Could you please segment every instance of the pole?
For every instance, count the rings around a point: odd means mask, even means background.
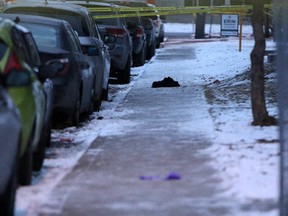
[[[288,52],[288,28],[287,24],[288,16],[288,0],[278,1],[274,0],[273,5],[273,13],[275,16],[275,20],[276,30],[275,34],[277,45],[277,55],[276,59],[277,63],[277,75],[278,81],[277,85],[278,89],[278,97],[279,119],[280,158],[280,198],[279,202],[280,212],[280,216],[288,216],[288,99],[287,101],[288,90],[287,86],[288,80]]]
[[[243,51],[242,50],[242,35],[243,21],[243,13],[240,13],[240,19],[239,17],[240,21],[240,29],[239,44],[239,52]]]

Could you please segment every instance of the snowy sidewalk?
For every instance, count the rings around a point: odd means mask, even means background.
[[[240,86],[248,81],[229,82],[223,81],[241,73],[250,66],[250,52],[253,46],[253,39],[243,41],[243,51],[238,53],[238,40],[232,38],[226,41],[202,43],[170,45],[158,50],[155,58],[143,67],[132,69],[132,82],[128,85],[116,85],[111,88],[112,102],[103,102],[103,109],[98,113],[94,113],[93,118],[78,128],[67,128],[63,130],[53,131],[52,146],[47,152],[43,171],[34,180],[32,186],[19,188],[17,192],[17,203],[16,216],[23,216],[50,215],[66,215],[61,213],[62,209],[66,212],[71,211],[69,203],[87,210],[92,206],[99,214],[92,212],[89,216],[99,215],[108,210],[117,212],[142,209],[144,213],[151,212],[157,207],[164,212],[167,208],[176,209],[184,206],[182,215],[208,216],[212,215],[255,216],[277,216],[278,176],[278,168],[277,127],[265,128],[251,126],[251,114],[247,100],[242,104],[234,103],[225,94],[216,95],[216,99],[228,101],[222,104],[211,103],[205,99],[204,94],[207,90],[207,86],[212,89],[218,89],[217,84],[211,85],[215,80],[219,80],[223,89],[231,89],[235,86]],[[153,81],[159,81],[168,76],[180,83],[181,87],[153,89],[151,87]],[[268,104],[269,113],[277,115],[276,104]],[[171,173],[181,178],[173,181],[164,179]],[[95,137],[99,138],[88,148]],[[68,174],[77,163],[73,173]],[[192,209],[190,213],[183,211]],[[78,165],[78,159],[83,155]],[[160,166],[154,166],[157,162]],[[52,189],[53,193],[49,196]]]
[[[211,136],[213,128],[202,86],[195,84],[192,70],[188,68],[182,68],[180,61],[190,61],[196,57],[193,49],[178,48],[174,47],[162,52],[147,66],[143,75],[134,85],[123,102],[118,107],[113,118],[102,121],[108,121],[99,136],[86,152],[72,172],[68,175],[54,191],[51,200],[59,199],[60,205],[52,207],[54,211],[58,209],[61,215],[91,215],[104,216],[153,215],[161,216],[188,215],[198,216],[209,215],[218,216],[231,215],[230,208],[232,200],[218,198],[223,189],[215,171],[207,164],[211,161],[210,156],[200,153],[212,144]],[[159,81],[171,75],[173,71],[173,79],[179,81],[181,87],[169,88],[151,88],[153,81]],[[168,66],[164,68],[161,61],[170,62]],[[174,71],[179,71],[178,75]],[[44,215],[52,215],[48,213]]]

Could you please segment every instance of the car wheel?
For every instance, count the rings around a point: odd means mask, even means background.
[[[131,57],[129,57],[126,64],[125,68],[119,72],[118,82],[121,84],[128,84],[130,82],[131,68]]]
[[[102,100],[107,101],[108,101],[109,89],[109,85],[108,83],[106,89],[103,89],[101,97]]]
[[[51,138],[52,124],[52,117],[49,123],[48,123],[46,131],[47,131],[46,134],[47,132],[46,141],[46,147],[50,147],[51,145]]]
[[[14,164],[14,168],[12,171],[10,179],[5,191],[0,197],[0,215],[2,215],[13,216],[14,214],[15,199],[17,186],[17,170],[18,158],[18,154],[17,157],[16,156]]]
[[[145,64],[146,54],[146,50],[145,45],[139,54],[135,54],[134,57],[133,61],[134,65],[132,65],[136,67],[143,66]]]
[[[94,99],[95,95],[94,97],[94,91],[93,91],[90,101],[89,106],[87,110],[87,113],[86,111],[84,117],[87,118],[93,113],[95,109],[94,104]]]
[[[32,136],[31,134],[26,150],[24,154],[20,159],[19,165],[18,168],[18,183],[23,186],[30,185],[32,180],[32,160],[33,156],[32,147]]]
[[[99,99],[95,99],[94,102],[94,111],[99,112],[100,110],[100,108],[102,103],[101,98],[97,98]]]
[[[48,138],[48,131],[47,131],[45,126],[44,125],[41,134],[41,138],[38,144],[37,148],[33,153],[33,171],[40,171],[43,165],[44,160],[45,156],[45,152],[47,144],[46,142]],[[49,135],[50,137],[50,134]]]
[[[155,41],[153,41],[153,42],[149,48],[148,47],[148,51],[147,54],[146,59],[149,60],[155,55],[156,45]]]
[[[75,105],[74,110],[71,117],[71,122],[73,126],[78,126],[80,123],[80,96],[78,96],[77,101]]]
[[[160,47],[160,42],[161,44],[160,39],[157,39],[156,46],[157,49],[161,48]]]

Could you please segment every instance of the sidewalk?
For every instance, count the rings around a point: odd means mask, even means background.
[[[108,119],[111,123],[103,131],[86,152],[72,172],[57,186],[50,199],[58,202],[56,207],[46,205],[45,210],[50,209],[50,213],[44,213],[40,215],[57,215],[70,216],[74,215],[99,216],[144,216],[148,215],[163,216],[210,216],[231,216],[231,207],[235,205],[234,201],[225,198],[221,199],[222,188],[216,171],[208,165],[212,162],[210,156],[201,152],[211,145],[211,133],[213,129],[204,95],[203,87],[194,83],[194,79],[189,68],[183,68],[175,61],[196,58],[193,50],[175,47],[159,53],[155,60],[148,64],[143,75],[134,85],[124,100],[117,109],[113,119]],[[169,88],[151,88],[152,83],[169,76],[171,70],[182,71],[177,76],[173,71],[173,79],[179,81],[181,87]],[[158,68],[158,62],[170,60],[175,62],[174,67],[170,65],[165,68]],[[115,129],[115,124],[122,126]],[[207,124],[212,126],[207,128]]]

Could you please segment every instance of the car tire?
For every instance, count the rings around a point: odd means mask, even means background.
[[[109,85],[108,83],[106,89],[103,89],[102,91],[101,100],[108,101],[109,91]]]
[[[71,116],[71,122],[73,126],[79,126],[80,122],[80,104],[81,104],[80,100],[80,96],[78,94],[77,100],[75,105],[74,110]]]
[[[14,168],[13,168],[10,179],[5,191],[0,197],[0,215],[11,216],[15,215],[14,214],[15,199],[17,186],[17,169],[18,159],[19,155],[17,154],[15,158]]]
[[[151,45],[149,47],[147,53],[146,60],[150,60],[155,54],[156,46],[156,44],[154,40]]]
[[[47,131],[46,142],[46,147],[50,147],[51,145],[51,135],[52,131],[51,133],[52,129],[52,116],[49,123],[48,123],[46,131]]]
[[[31,134],[28,145],[24,154],[20,159],[18,167],[18,183],[21,185],[26,186],[31,184],[32,180],[32,170],[33,162],[32,164],[33,159],[32,142],[32,136]]]
[[[161,45],[160,39],[157,39],[156,45],[156,49],[159,49],[160,47],[160,43]]]
[[[133,66],[137,67],[142,66],[145,64],[146,56],[146,50],[145,46],[144,46],[140,53],[134,55],[133,62]]]
[[[42,168],[45,156],[45,152],[47,144],[48,143],[46,143],[48,139],[48,134],[50,137],[50,133],[49,135],[48,132],[45,126],[43,126],[41,134],[41,137],[36,150],[33,153],[33,171],[40,171]]]
[[[119,72],[118,79],[118,83],[121,84],[128,84],[130,82],[131,70],[131,57],[128,57],[125,68]]]

